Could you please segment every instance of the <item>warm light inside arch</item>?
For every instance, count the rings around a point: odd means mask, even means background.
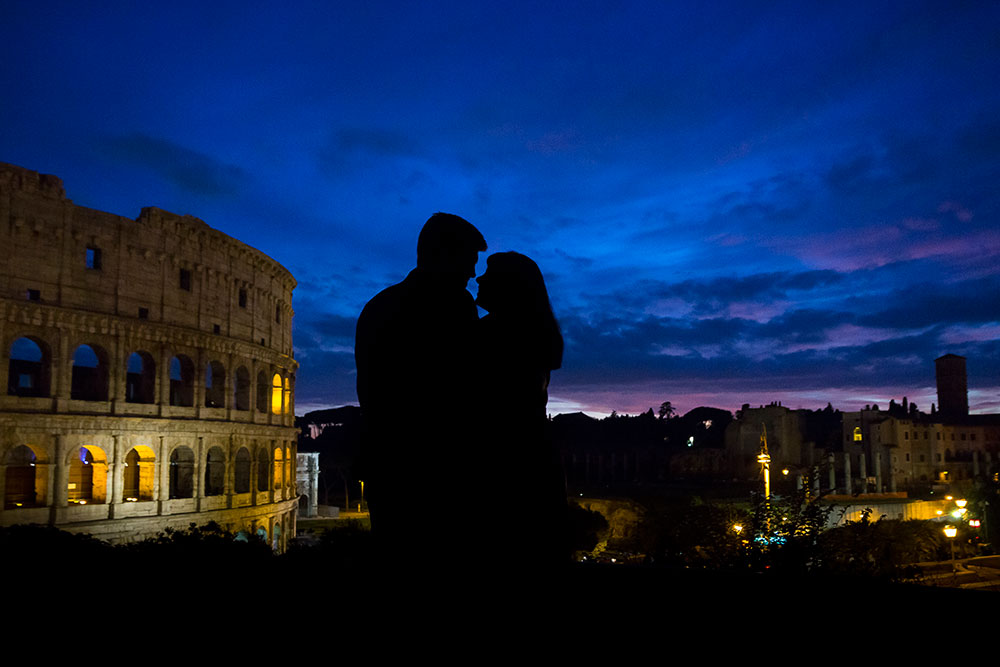
[[[280,374],[273,374],[272,383],[272,391],[271,404],[272,413],[276,415],[280,415],[282,411],[282,405],[283,383]]]

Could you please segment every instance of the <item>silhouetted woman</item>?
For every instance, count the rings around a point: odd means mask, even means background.
[[[485,492],[481,499],[486,514],[492,517],[487,559],[500,559],[517,568],[547,567],[569,561],[565,481],[558,454],[549,437],[546,410],[550,372],[561,367],[564,342],[551,308],[542,274],[534,261],[519,253],[506,252],[490,255],[485,273],[477,279],[479,286],[476,304],[489,313],[479,321],[479,357],[485,361],[481,367],[485,447],[479,470]]]

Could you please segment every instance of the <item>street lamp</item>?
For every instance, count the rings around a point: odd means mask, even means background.
[[[957,534],[957,527],[950,525],[946,525],[943,530],[946,537],[949,538],[949,542],[951,546],[951,561],[953,574],[957,571],[956,569],[955,556],[954,539]]]

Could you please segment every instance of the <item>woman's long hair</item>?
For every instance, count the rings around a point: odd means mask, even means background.
[[[498,292],[496,296],[506,316],[522,321],[527,331],[534,332],[533,348],[549,370],[561,368],[563,352],[563,340],[558,323],[553,313],[542,274],[536,263],[526,256],[516,252],[502,252],[490,255],[487,261],[488,271],[499,279],[495,287]]]

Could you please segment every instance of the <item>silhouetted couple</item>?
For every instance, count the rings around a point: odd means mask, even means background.
[[[550,371],[561,366],[563,343],[538,266],[526,256],[511,252],[490,255],[475,301],[465,287],[487,242],[466,219],[438,212],[425,223],[417,242],[417,267],[400,283],[383,290],[368,303],[359,317],[356,337],[357,389],[363,417],[362,464],[373,534],[385,565],[426,566],[448,571],[467,571],[482,568],[543,569],[568,560],[565,486],[558,455],[547,434],[546,402]],[[489,313],[478,319],[477,304]]]

